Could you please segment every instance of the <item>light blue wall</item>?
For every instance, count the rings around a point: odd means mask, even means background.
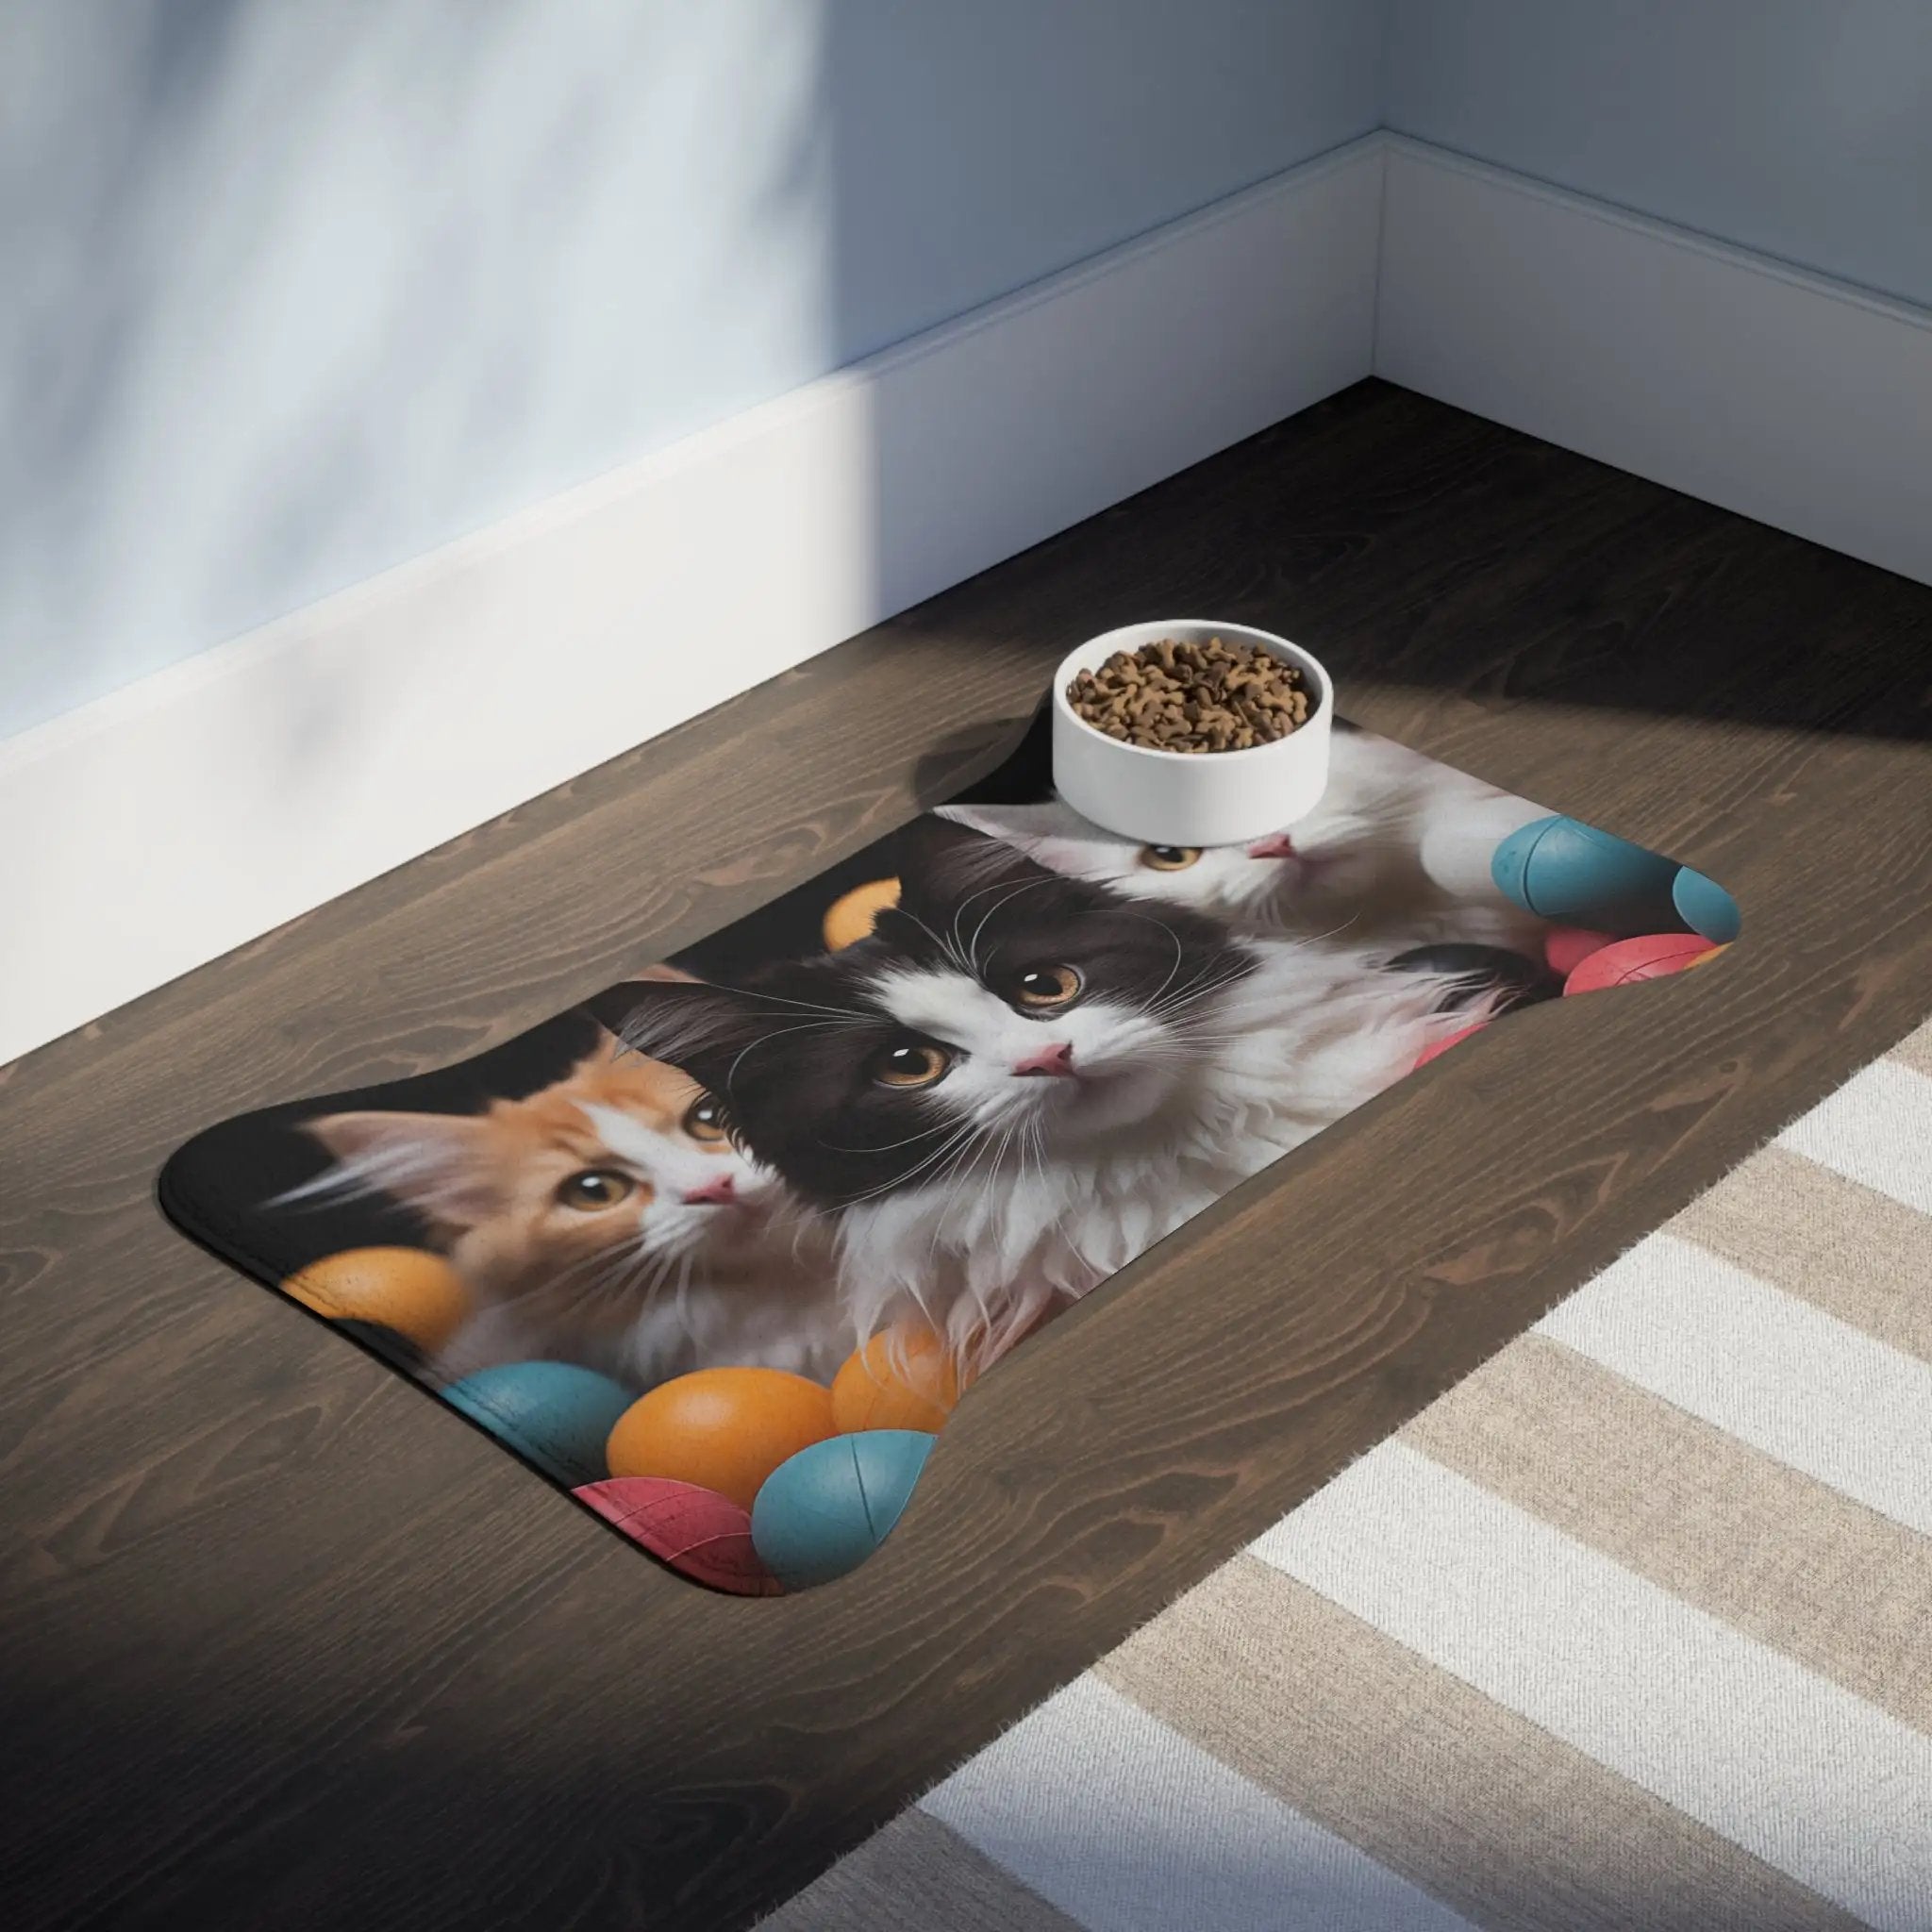
[[[853,356],[892,341],[1374,129],[1378,120],[1383,0],[829,0],[820,121],[832,159],[839,349]]]
[[[29,725],[1367,130],[1377,121],[1381,0],[0,0],[0,735]]]
[[[1393,0],[1388,46],[1386,121],[1402,131],[1919,304],[1932,304],[1932,0]]]
[[[1432,141],[1881,290],[1932,304],[1932,0],[0,0],[0,736],[23,728],[1366,131],[1381,120]]]

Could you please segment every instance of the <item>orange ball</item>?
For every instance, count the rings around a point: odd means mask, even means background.
[[[749,1510],[766,1476],[791,1455],[835,1433],[830,1391],[822,1385],[788,1372],[758,1367],[722,1367],[697,1371],[670,1380],[646,1393],[620,1417],[608,1441],[607,1458],[612,1477],[661,1476],[713,1491]]]
[[[330,1320],[371,1322],[399,1333],[428,1354],[446,1343],[471,1313],[470,1294],[456,1269],[444,1257],[425,1250],[398,1246],[373,1246],[339,1252],[308,1265],[283,1280],[285,1293]]]
[[[960,1390],[953,1359],[936,1336],[927,1330],[902,1331],[875,1335],[843,1363],[831,1387],[831,1405],[835,1426],[841,1434],[874,1429],[896,1429],[938,1433],[957,1403]]]
[[[824,913],[822,929],[825,947],[836,952],[870,935],[878,912],[898,903],[901,882],[895,877],[864,883],[847,891]]]

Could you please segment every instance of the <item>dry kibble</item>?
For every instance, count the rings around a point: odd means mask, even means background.
[[[1118,650],[1096,671],[1080,671],[1066,689],[1067,701],[1078,716],[1116,741],[1164,750],[1208,753],[1250,748],[1283,738],[1307,720],[1311,705],[1298,668],[1256,646],[1211,639],[1205,643],[1162,640],[1129,653]]]

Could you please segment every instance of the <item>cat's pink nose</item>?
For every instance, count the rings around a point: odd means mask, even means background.
[[[1074,1073],[1073,1047],[1066,1042],[1057,1042],[1014,1064],[1013,1072],[1016,1075],[1070,1076]]]
[[[1256,859],[1283,858],[1294,856],[1294,848],[1291,838],[1285,833],[1276,833],[1252,843],[1248,848],[1248,856]]]
[[[730,1174],[722,1174],[685,1192],[682,1199],[689,1205],[724,1205],[733,1203],[736,1199],[735,1181]]]

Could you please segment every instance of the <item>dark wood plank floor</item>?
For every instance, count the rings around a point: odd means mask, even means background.
[[[0,1853],[13,1925],[610,1927],[732,1925],[791,1888],[1451,1382],[1932,1007],[1932,777],[1925,750],[1932,592],[1381,384],[1363,385],[49,1048],[0,1074]],[[841,1586],[779,1603],[722,1600],[660,1573],[407,1384],[172,1234],[149,1201],[157,1164],[203,1123],[277,1097],[389,1078],[469,1055],[767,897],[951,789],[1033,700],[1051,659],[1082,635],[1151,612],[1224,614],[1296,635],[1328,659],[1360,722],[1700,864],[1740,892],[1747,932],[1720,968],[1608,998],[1541,1008],[1471,1043],[1241,1190],[1019,1353],[963,1405],[888,1548]]]

